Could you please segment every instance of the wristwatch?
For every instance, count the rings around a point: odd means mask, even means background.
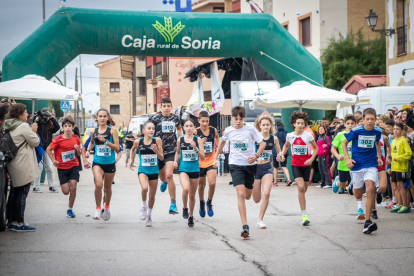
[[[106,140],[104,143],[104,145],[107,145],[109,142],[109,140]]]

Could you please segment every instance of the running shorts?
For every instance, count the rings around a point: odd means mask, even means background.
[[[79,166],[77,166],[70,169],[58,169],[58,174],[60,185],[63,185],[69,183],[70,180],[76,180],[78,183],[80,178],[79,173]]]
[[[298,167],[300,166],[292,166],[292,170],[294,178],[294,179],[299,178],[303,178],[304,180],[304,182],[309,182],[310,178],[310,177],[312,166]]]
[[[405,182],[407,180],[406,173],[398,172],[392,172],[391,178],[392,176],[392,182],[401,182],[399,181]]]
[[[248,189],[253,189],[254,179],[255,173],[256,175],[257,165],[244,166],[234,165],[230,165],[230,172],[233,182],[233,186],[243,185]]]
[[[268,174],[273,175],[273,172],[272,167],[270,162],[263,164],[259,164],[258,163],[256,173],[255,175],[255,179],[258,180],[262,179],[263,177],[264,176]]]
[[[183,173],[187,174],[190,179],[196,179],[200,178],[200,172],[189,172],[179,171],[180,174]]]
[[[339,177],[339,181],[344,183],[346,182],[350,183],[351,179],[350,171],[344,171],[338,170]]]
[[[210,170],[216,170],[218,169],[214,168],[214,166],[210,166],[206,168],[200,168],[200,178],[206,177],[207,172]]]
[[[159,170],[162,170],[167,162],[171,161],[174,162],[175,157],[175,153],[172,153],[164,155],[164,160],[162,161],[158,160],[158,164]]]
[[[370,180],[374,182],[375,183],[377,179],[378,171],[379,170],[375,167],[376,168],[368,168],[362,169],[358,171],[350,171],[353,182],[353,188],[355,189],[359,189],[363,188],[366,181]]]
[[[157,180],[159,176],[159,174],[146,174],[142,172],[138,172],[138,175],[143,174],[147,176],[149,181],[153,180]]]
[[[99,166],[104,172],[105,173],[114,173],[116,172],[116,168],[115,163],[111,164],[100,164],[93,162],[92,167],[93,168],[95,166]]]

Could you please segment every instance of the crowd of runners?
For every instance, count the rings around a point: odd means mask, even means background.
[[[325,117],[317,130],[317,137],[310,127],[307,112],[294,111],[289,119],[294,131],[288,134],[280,122],[275,123],[273,117],[265,112],[258,117],[254,125],[245,124],[245,107],[235,106],[231,111],[233,125],[228,127],[220,134],[218,130],[210,125],[209,114],[204,111],[199,113],[198,124],[190,118],[183,122],[172,111],[172,102],[168,97],[161,100],[161,112],[156,114],[143,125],[142,137],[132,139],[130,135],[126,136],[127,150],[127,166],[133,171],[136,153],[139,160],[138,179],[141,186],[142,208],[139,214],[146,226],[153,226],[152,214],[159,180],[161,193],[167,190],[171,199],[169,214],[181,214],[188,222],[188,227],[194,227],[197,190],[199,202],[199,217],[214,216],[213,203],[218,170],[221,161],[227,157],[233,185],[236,191],[238,208],[242,224],[241,237],[249,237],[249,227],[247,221],[246,201],[253,197],[254,202],[261,204],[257,225],[258,229],[267,229],[264,219],[273,185],[277,187],[278,167],[282,168],[286,177],[286,186],[296,183],[303,227],[309,225],[311,221],[306,210],[306,193],[314,178],[315,171],[319,171],[321,181],[318,187],[331,188],[334,193],[354,195],[357,204],[356,215],[358,220],[365,220],[363,232],[368,235],[379,228],[373,220],[378,218],[377,206],[385,206],[393,213],[403,214],[411,211],[414,193],[412,182],[414,127],[411,108],[397,113],[393,110],[378,117],[373,108],[347,115],[341,122],[337,117],[331,126]],[[57,169],[62,192],[69,197],[67,216],[75,219],[74,205],[80,167],[78,155],[82,157],[84,169],[92,169],[94,178],[96,209],[92,219],[108,221],[111,217],[110,206],[116,167],[122,148],[115,124],[108,110],[100,109],[96,114],[97,127],[91,132],[90,139],[82,146],[78,136],[74,134],[75,123],[71,117],[65,117],[62,122],[62,133],[52,140],[46,148],[46,154]],[[24,215],[9,217],[9,229],[18,232],[35,231],[35,228],[24,223]],[[178,170],[180,183],[182,187],[182,211],[177,207],[176,186],[173,176],[174,170]],[[16,118],[22,122],[27,119],[27,113],[20,103],[10,107]],[[16,119],[9,118],[5,123],[5,127],[13,131],[12,126]],[[290,163],[293,174],[293,182],[287,168]],[[31,145],[34,149],[37,145],[33,134]],[[365,213],[362,201],[364,194],[366,198]],[[36,122],[31,130],[36,134],[37,128]],[[88,160],[93,150],[92,165]],[[35,174],[33,180],[40,175]]]

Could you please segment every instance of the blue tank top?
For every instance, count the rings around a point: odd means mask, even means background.
[[[272,159],[273,150],[275,149],[274,140],[274,135],[270,134],[270,135],[269,139],[265,140],[263,140],[265,143],[265,148],[262,153],[258,159],[258,160],[263,161],[271,161]],[[258,150],[259,145],[256,142],[255,146],[256,148],[255,152],[259,151]]]
[[[180,137],[180,161],[179,172],[198,172],[200,171],[199,162],[199,158],[198,154],[194,151],[194,147],[189,143],[185,142],[185,141],[184,137]],[[194,135],[193,140],[198,146],[198,137]]]
[[[95,147],[94,156],[94,162],[98,164],[106,165],[113,164],[115,163],[116,155],[115,151],[111,149],[108,145],[106,145],[98,139],[98,128],[95,128],[94,137],[93,135],[94,143],[94,149]],[[111,134],[111,126],[108,126],[105,132],[100,134],[111,143],[114,143],[113,138]]]
[[[156,143],[156,138],[154,137],[149,145],[145,145],[144,140],[144,138],[140,138],[138,147],[139,161],[138,174],[143,173],[147,175],[156,174],[160,173],[159,172],[158,162],[159,162],[157,154],[151,149],[151,145]]]

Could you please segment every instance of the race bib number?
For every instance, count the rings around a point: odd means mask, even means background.
[[[308,149],[306,145],[293,145],[293,154],[296,155],[307,155],[307,151]]]
[[[384,158],[385,156],[385,151],[384,146],[381,146],[381,154]]]
[[[270,161],[272,156],[272,150],[264,150],[258,159],[258,160],[263,161]]]
[[[351,155],[352,153],[352,145],[348,144],[347,146],[348,154]]]
[[[167,121],[163,121],[162,124],[162,133],[174,133],[175,131],[175,123],[173,122]]]
[[[359,135],[358,142],[358,147],[363,148],[374,148],[375,136],[365,136]]]
[[[106,145],[96,145],[97,155],[98,156],[109,156],[111,155],[111,151],[110,147],[109,147]]]
[[[62,161],[64,162],[68,162],[75,159],[75,151],[73,150],[65,152],[62,153]]]
[[[204,152],[207,153],[212,153],[213,149],[212,146],[212,142],[206,142],[204,145]]]
[[[183,161],[198,161],[199,157],[198,159],[198,154],[192,150],[182,150],[182,155]]]
[[[158,164],[158,158],[156,154],[150,154],[146,155],[141,155],[141,160],[142,166],[157,166]]]
[[[247,151],[249,147],[249,143],[247,139],[245,140],[236,140],[232,141],[232,150],[238,152]]]

